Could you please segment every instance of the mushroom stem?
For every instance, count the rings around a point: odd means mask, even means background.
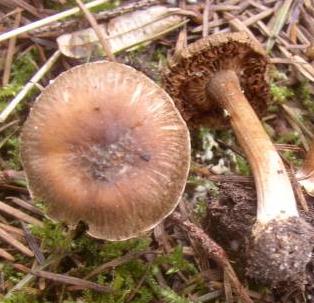
[[[275,219],[283,219],[299,216],[292,187],[287,173],[283,163],[275,148],[261,124],[259,119],[250,105],[242,91],[237,74],[232,70],[222,70],[214,75],[207,84],[207,92],[212,99],[216,102],[228,113],[232,127],[247,157],[253,172],[256,186],[258,204],[257,209],[257,221],[263,224]]]

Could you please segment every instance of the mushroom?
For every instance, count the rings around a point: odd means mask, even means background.
[[[88,232],[92,237],[110,240],[123,240],[138,236],[144,232],[151,229],[172,212],[178,203],[185,186],[190,162],[190,143],[188,129],[169,95],[146,76],[132,68],[118,63],[103,61],[78,66],[61,74],[45,89],[36,101],[23,128],[21,138],[22,142],[21,155],[29,186],[32,195],[47,202],[48,216],[74,226],[81,220],[89,226]]]
[[[314,139],[311,144],[310,149],[307,153],[305,159],[301,168],[297,173],[297,178],[299,179],[299,183],[302,185],[305,190],[309,195],[314,197]]]
[[[268,60],[262,48],[250,39],[246,33],[241,32],[226,34],[218,34],[207,37],[192,43],[170,62],[164,74],[164,86],[172,97],[183,116],[192,126],[202,123],[207,123],[211,126],[225,126],[229,121],[241,146],[245,153],[251,166],[255,181],[257,194],[257,219],[252,232],[252,245],[249,252],[250,258],[248,273],[252,276],[260,280],[276,282],[297,278],[298,274],[304,273],[305,267],[311,256],[312,245],[309,240],[309,227],[299,216],[293,190],[285,166],[260,122],[256,112],[262,114],[266,107],[269,91],[265,75],[267,70]]]

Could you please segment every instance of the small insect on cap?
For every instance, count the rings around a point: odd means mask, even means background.
[[[49,216],[75,226],[81,220],[89,225],[88,233],[97,238],[112,240],[122,240],[137,236],[157,225],[161,220],[171,213],[178,203],[185,186],[190,162],[190,145],[189,134],[185,123],[167,93],[143,74],[130,67],[117,63],[103,61],[81,65],[61,74],[44,90],[35,103],[22,131],[22,160],[27,176],[31,193],[47,203]]]

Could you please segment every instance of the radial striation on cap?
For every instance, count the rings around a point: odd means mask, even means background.
[[[151,80],[141,73],[130,67],[117,63],[103,61],[81,65],[63,73],[50,84],[37,99],[23,128],[21,156],[32,195],[42,199],[47,203],[49,216],[75,226],[81,220],[89,225],[88,233],[97,238],[112,240],[122,240],[137,236],[152,228],[170,213],[177,205],[184,189],[190,163],[190,144],[188,130],[184,122],[169,96]]]
[[[181,113],[186,121],[199,123],[201,118],[205,118],[206,121],[215,126],[224,126],[227,122],[223,118],[222,111],[206,92],[206,86],[208,82],[214,74],[222,70],[232,70],[236,72],[245,95],[254,109],[258,114],[262,114],[265,110],[269,96],[269,86],[266,80],[266,72],[268,60],[263,49],[259,45],[252,41],[248,35],[244,32],[230,33],[216,34],[196,41],[183,50],[178,56],[174,57],[165,71],[163,79],[165,88],[174,100]]]

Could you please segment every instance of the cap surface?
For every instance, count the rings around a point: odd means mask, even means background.
[[[199,40],[191,44],[180,53],[180,55],[172,59],[164,73],[164,86],[168,92],[173,98],[177,106],[185,119],[192,122],[208,116],[216,124],[225,124],[223,117],[222,112],[206,93],[206,85],[212,76],[218,71],[230,69],[235,70],[239,78],[240,84],[246,96],[257,113],[263,113],[269,96],[269,90],[265,75],[267,67],[268,60],[262,48],[250,39],[250,37],[244,32],[236,32],[238,33],[215,34]]]
[[[22,146],[21,155],[31,191],[34,196],[42,199],[47,203],[49,216],[75,226],[80,221],[87,223],[89,227],[88,233],[94,237],[110,240],[122,240],[137,236],[155,226],[176,207],[183,192],[188,172],[190,159],[190,144],[188,130],[184,122],[169,96],[151,80],[141,73],[130,67],[117,63],[103,61],[81,65],[65,72],[59,76],[44,90],[35,103],[22,131]]]

